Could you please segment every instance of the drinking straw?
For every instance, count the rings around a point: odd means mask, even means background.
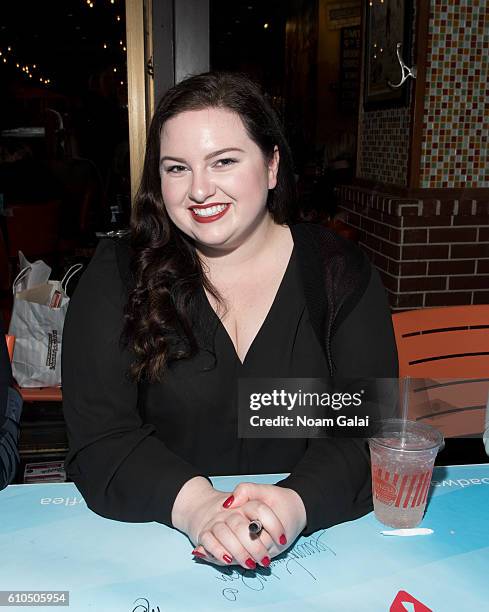
[[[410,377],[406,376],[404,379],[404,384],[402,402],[402,422],[401,443],[401,447],[404,448],[406,443],[405,433],[408,414],[409,402],[409,397]]]

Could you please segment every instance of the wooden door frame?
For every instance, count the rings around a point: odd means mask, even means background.
[[[144,161],[148,120],[148,113],[151,107],[148,103],[147,64],[147,50],[148,14],[151,15],[151,0],[125,0],[126,16],[127,65],[128,105],[129,135],[130,171],[131,189],[131,202],[133,202],[139,185]]]
[[[127,69],[131,198],[133,203],[140,181],[144,160],[147,130],[157,102],[167,89],[188,75],[209,70],[209,0],[125,0],[126,10]]]

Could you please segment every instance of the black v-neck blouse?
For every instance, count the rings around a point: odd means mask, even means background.
[[[195,357],[175,362],[170,367],[162,382],[149,388],[147,393],[145,420],[156,425],[166,445],[190,463],[198,466],[206,474],[214,475],[233,474],[251,474],[263,471],[265,465],[268,472],[289,472],[291,468],[291,452],[297,462],[307,447],[307,440],[238,439],[236,392],[238,378],[283,377],[323,377],[329,375],[325,357],[310,323],[298,273],[296,257],[293,252],[270,309],[251,345],[242,364],[224,326],[210,305],[203,291],[199,297],[201,313],[201,326],[195,328],[196,339],[201,349]]]
[[[71,301],[63,333],[63,401],[70,446],[65,467],[92,510],[109,518],[133,522],[156,521],[171,525],[172,503],[185,482],[196,475],[291,473],[278,485],[295,489],[304,501],[307,515],[306,533],[360,516],[371,510],[371,488],[369,458],[364,442],[350,439],[238,439],[236,389],[239,377],[329,377],[327,360],[309,318],[301,277],[296,244],[270,310],[241,364],[230,337],[201,290],[194,330],[199,349],[195,357],[171,363],[161,382],[145,387],[143,409],[139,389],[126,376],[132,355],[119,344],[128,289],[119,274],[114,241],[102,240]],[[342,375],[395,376],[398,369],[389,310],[378,274],[373,271],[365,293],[332,338],[332,354]]]

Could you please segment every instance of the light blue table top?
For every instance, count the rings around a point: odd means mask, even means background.
[[[252,610],[284,612],[301,610],[388,611],[399,591],[405,591],[434,612],[489,609],[489,464],[435,468],[427,512],[421,526],[433,529],[433,535],[407,538],[382,536],[383,528],[372,513],[353,522],[345,523],[300,539],[287,553],[273,560],[269,570],[252,571],[228,568],[217,568],[192,559],[190,542],[179,532],[155,523],[127,524],[102,518],[90,511],[73,484],[12,485],[0,493],[0,590],[70,590],[70,605],[69,612],[100,612],[237,611]],[[282,475],[213,478],[216,487],[229,492],[241,479],[272,484]],[[54,608],[14,607],[19,610],[41,610]],[[405,610],[418,610],[411,604],[406,604]]]

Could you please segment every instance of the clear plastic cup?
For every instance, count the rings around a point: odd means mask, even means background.
[[[443,435],[436,429],[428,425],[401,419],[387,419],[381,423],[378,434],[369,440],[372,475],[372,485],[374,512],[377,519],[384,524],[396,528],[413,528],[421,522],[424,514],[435,458],[443,442]]]

